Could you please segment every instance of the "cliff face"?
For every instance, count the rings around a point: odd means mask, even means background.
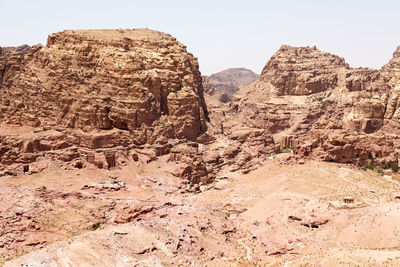
[[[261,75],[261,80],[270,82],[275,87],[274,94],[279,95],[307,95],[324,91],[330,88],[336,88],[338,81],[338,75],[337,70],[349,68],[343,58],[324,52],[317,50],[316,47],[293,47],[284,45],[273,55],[264,68]]]
[[[399,98],[400,76],[396,61],[400,54],[396,51],[392,60],[380,70],[361,68],[350,68],[343,58],[321,51],[315,48],[282,46],[267,63],[259,79],[255,82],[237,92],[221,124],[222,133],[232,139],[238,131],[245,129],[251,132],[264,131],[265,135],[272,137],[276,152],[289,147],[295,147],[295,153],[299,158],[316,157],[324,160],[361,165],[369,163],[379,164],[397,162],[400,149],[400,141],[395,134],[400,132]],[[257,157],[263,157],[265,149],[261,147],[253,147],[252,152],[259,150]],[[244,143],[250,144],[254,138],[250,138]]]
[[[178,144],[186,144],[189,140],[194,140],[205,132],[208,113],[203,94],[202,78],[199,71],[197,59],[186,51],[186,47],[170,35],[146,29],[134,30],[78,30],[64,31],[50,35],[46,46],[38,45],[32,47],[2,48],[0,56],[0,136],[0,175],[16,175],[28,172],[38,172],[55,162],[67,168],[82,168],[90,163],[100,168],[122,167],[128,163],[146,164],[160,156],[170,153],[173,146],[175,149],[171,159],[179,164],[186,160],[182,172],[175,174],[194,183],[205,182],[213,179],[202,158],[202,153],[193,148],[187,153],[176,148]]]
[[[0,88],[1,90],[6,71],[9,72],[13,72],[17,70],[19,70],[19,66],[22,64],[23,56],[28,53],[31,49],[28,45],[22,45],[24,46],[14,47],[0,47]],[[2,115],[0,113],[0,119]],[[0,91],[1,92],[3,93],[3,91]]]
[[[45,128],[50,126],[60,134],[45,136],[39,140],[33,135],[23,141],[18,137],[9,138],[8,134],[0,135],[4,145],[0,152],[1,164],[17,164],[22,171],[22,164],[30,164],[43,154],[67,161],[83,159],[100,166],[118,166],[120,158],[137,159],[137,151],[133,151],[132,143],[139,146],[156,145],[151,157],[172,153],[172,158],[186,163],[199,172],[195,179],[196,183],[209,174],[210,167],[222,163],[234,170],[255,168],[255,162],[261,164],[266,157],[287,147],[295,147],[299,157],[313,156],[329,161],[352,163],[360,165],[370,162],[390,163],[398,160],[400,125],[400,74],[396,63],[400,55],[397,50],[392,60],[380,70],[361,68],[350,68],[343,58],[319,50],[314,47],[298,47],[282,46],[267,63],[258,80],[236,92],[233,100],[227,108],[219,103],[212,104],[212,122],[207,135],[198,136],[205,132],[208,113],[204,100],[202,80],[196,58],[187,52],[185,47],[169,35],[149,30],[84,30],[80,31],[66,31],[50,35],[46,46],[2,48],[0,59],[0,123]],[[249,80],[245,70],[233,69],[207,78],[221,84],[242,85]],[[216,151],[207,151],[207,147],[170,141],[188,138],[193,140],[205,145],[216,139],[223,145],[214,147]],[[68,154],[48,152],[68,148]],[[93,129],[99,134],[89,134]],[[195,155],[198,160],[190,159]]]
[[[7,61],[7,69],[2,73],[1,100],[2,121],[11,124],[38,126],[57,126],[82,129],[86,131],[97,129],[108,129],[115,128],[133,131],[146,127],[161,125],[172,130],[176,138],[193,138],[205,129],[205,121],[207,110],[204,101],[201,77],[198,67],[197,59],[187,52],[185,47],[169,35],[149,30],[140,29],[138,30],[96,30],[66,31],[50,35],[46,46],[36,46],[20,60],[14,62],[7,59],[8,54],[2,55],[2,61]]]

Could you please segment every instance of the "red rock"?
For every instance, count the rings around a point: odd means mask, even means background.
[[[143,206],[141,207],[131,208],[127,208],[120,212],[114,220],[115,223],[120,224],[127,223],[139,218],[141,216],[153,211],[154,209],[155,208],[150,206],[148,207]]]
[[[146,29],[133,30],[92,30],[64,31],[50,35],[46,46],[37,45],[32,47],[2,48],[0,54],[0,125],[11,125],[41,127],[33,132],[38,138],[1,135],[0,170],[15,163],[16,168],[7,167],[12,172],[20,173],[24,165],[41,160],[52,161],[61,161],[73,165],[75,161],[87,161],[101,168],[111,168],[126,164],[130,160],[148,163],[160,155],[169,153],[171,145],[169,139],[194,139],[205,131],[208,112],[204,101],[202,79],[196,58],[185,50],[187,48],[170,35]],[[130,153],[135,144],[139,149]],[[214,139],[210,137],[203,142],[210,142]],[[149,149],[143,149],[145,144],[150,145]]]
[[[363,68],[350,68],[343,58],[321,51],[313,47],[298,47],[282,46],[267,63],[259,79],[250,85],[238,91],[228,109],[218,119],[221,132],[230,139],[241,143],[243,149],[251,158],[244,157],[239,154],[235,160],[237,167],[244,170],[264,161],[268,155],[279,153],[281,149],[294,147],[295,157],[286,160],[298,160],[302,158],[317,158],[322,160],[363,165],[372,162],[376,164],[388,164],[399,161],[396,151],[399,140],[396,135],[400,134],[400,115],[398,111],[398,84],[400,77],[397,64],[399,53],[395,52],[393,60],[381,70],[375,70]],[[233,158],[227,152],[226,159]],[[280,146],[276,145],[280,141]]]
[[[320,92],[337,86],[338,78],[337,69],[342,68],[349,68],[343,58],[320,51],[314,47],[300,47],[282,46],[272,57],[262,71],[260,78],[261,81],[268,81],[276,88],[273,94],[280,95],[306,95]]]
[[[41,126],[56,125],[87,130],[116,128],[130,130],[141,129],[143,124],[150,126],[154,123],[158,124],[160,117],[165,116],[174,128],[177,138],[193,137],[205,130],[205,121],[207,113],[203,98],[202,83],[197,61],[193,56],[187,53],[185,47],[169,35],[150,30],[138,29],[136,30],[106,30],[66,31],[50,35],[46,47],[36,46],[27,53],[21,63],[10,67],[4,74],[2,85],[3,97],[0,101],[4,106],[3,114],[8,114],[7,118],[17,124],[26,124],[19,119],[20,116],[33,115],[39,120]],[[13,103],[6,105],[7,99],[17,98],[21,91],[24,91],[23,107]],[[38,97],[37,91],[47,97]],[[51,90],[51,94],[48,98],[46,92]]]

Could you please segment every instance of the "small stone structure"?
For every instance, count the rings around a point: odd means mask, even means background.
[[[298,142],[297,141],[294,135],[288,135],[286,136],[282,136],[280,144],[280,149],[292,148],[296,146]]]

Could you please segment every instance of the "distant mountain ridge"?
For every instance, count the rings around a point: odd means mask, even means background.
[[[231,101],[235,92],[242,88],[243,88],[255,81],[259,78],[259,75],[248,69],[242,68],[231,68],[226,70],[213,74],[209,76],[203,76],[204,89],[206,93],[212,96],[217,96],[221,102],[226,103]]]

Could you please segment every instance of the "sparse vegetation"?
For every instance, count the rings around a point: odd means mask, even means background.
[[[294,147],[290,147],[292,148],[285,148],[280,150],[280,153],[292,153],[292,152],[294,149]]]
[[[376,166],[372,164],[369,163],[369,164],[364,165],[362,168],[364,171],[367,170],[375,170],[376,168]]]
[[[390,169],[390,166],[386,164],[382,164],[384,165],[381,165],[381,168],[385,170]]]
[[[393,172],[397,173],[399,171],[399,167],[397,162],[394,162],[390,164],[390,168],[391,168]]]
[[[375,165],[370,163],[363,166],[362,168],[364,171],[369,170],[376,170],[379,174],[383,175],[384,174],[384,170],[389,170],[390,168],[393,172],[397,173],[399,171],[399,167],[397,162],[392,162],[392,163],[388,165],[389,164],[384,164],[380,166],[375,166]]]

